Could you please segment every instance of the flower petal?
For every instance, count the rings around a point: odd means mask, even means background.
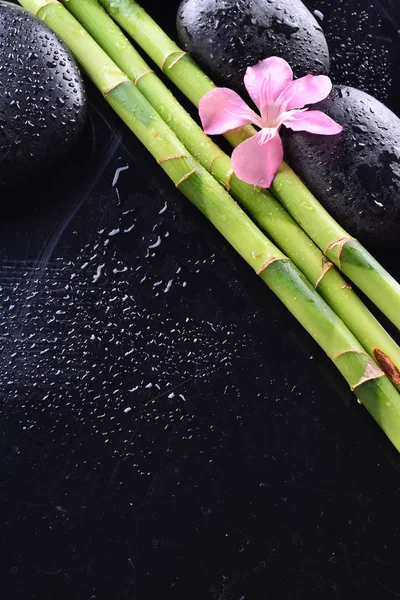
[[[263,134],[263,130],[256,134],[256,135],[242,143],[233,151],[232,158],[232,165],[234,172],[238,178],[250,184],[266,188],[270,186],[283,160],[283,150],[281,138],[277,133],[267,141],[262,144]]]
[[[309,104],[313,104],[322,100],[328,96],[332,88],[332,83],[329,77],[322,75],[315,76],[311,75],[307,75],[292,82],[285,92],[285,110],[288,110],[296,108],[301,108]]]
[[[248,67],[244,78],[244,84],[250,96],[260,111],[267,104],[271,104],[276,101],[281,92],[292,82],[293,78],[292,70],[288,63],[283,59],[278,57],[269,57],[252,67]]]
[[[237,93],[227,88],[215,88],[202,97],[199,104],[199,113],[203,128],[206,133],[212,135],[218,135],[247,124],[252,123],[262,127],[260,118],[240,97]]]
[[[293,111],[283,120],[283,124],[294,131],[305,131],[316,134],[327,135],[334,135],[340,133],[343,129],[341,125],[336,122],[323,112],[315,110],[308,110],[306,111]]]

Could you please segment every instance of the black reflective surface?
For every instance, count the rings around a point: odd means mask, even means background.
[[[0,261],[1,330],[0,396],[2,540],[4,550],[0,587],[2,599],[186,599],[213,600],[394,598],[400,596],[399,553],[399,462],[395,452],[346,387],[331,364],[262,283],[258,281],[216,232],[183,198],[149,156],[90,87],[90,118],[82,141],[62,166],[22,188],[2,194]],[[399,11],[394,2],[316,0],[306,4],[322,12],[333,61],[332,78],[373,93],[398,113]],[[171,32],[175,7],[143,2]],[[396,257],[380,256],[383,263],[400,278]]]

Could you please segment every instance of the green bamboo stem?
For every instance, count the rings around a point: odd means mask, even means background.
[[[261,232],[216,180],[189,155],[186,149],[134,84],[124,74],[64,7],[54,0],[20,0],[22,5],[43,20],[62,38],[111,106],[131,130],[152,154],[175,184],[184,194],[214,225],[265,282],[326,352],[354,391],[394,444],[400,451],[400,396],[389,380],[363,349],[356,339],[300,272]],[[110,78],[114,87],[110,87]]]
[[[232,174],[231,160],[204,132],[185,110],[138,53],[127,38],[96,0],[61,0],[68,10],[73,14],[108,55],[136,85],[194,157],[226,187],[230,187],[231,194],[306,276],[360,342],[366,351],[384,367],[399,391],[400,389],[400,349],[361,301],[339,273],[270,192],[248,185]]]
[[[360,243],[352,238],[324,209],[287,164],[283,163],[270,188],[286,209],[332,262],[371,299],[374,304],[400,329],[400,285],[372,256]],[[190,56],[182,55],[182,51],[134,0],[100,0],[101,4],[143,49],[193,104],[197,106],[202,96],[215,87],[214,83],[204,74]],[[248,126],[224,135],[234,147],[254,134],[256,129]]]

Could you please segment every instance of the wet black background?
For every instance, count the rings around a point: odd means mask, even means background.
[[[90,86],[90,118],[83,138],[62,166],[3,196],[0,235],[0,395],[2,542],[4,549],[0,587],[2,599],[154,599],[233,600],[307,598],[375,599],[400,597],[399,552],[399,462],[389,443],[348,391],[331,364],[272,295],[202,217],[182,197],[150,157],[117,120]],[[322,12],[332,56],[332,79],[372,92],[398,113],[398,98],[400,10],[393,0],[372,4],[364,0],[310,0],[307,5]],[[142,3],[172,33],[176,3],[160,4],[154,1]],[[400,273],[394,257],[379,256],[397,278]]]

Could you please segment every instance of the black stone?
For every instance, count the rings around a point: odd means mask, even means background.
[[[79,70],[72,57],[61,41],[46,25],[23,9],[6,2],[0,2],[0,81],[1,85],[0,104],[0,187],[14,186],[24,178],[38,171],[62,158],[79,137],[86,120],[86,97],[83,83]]]
[[[177,25],[179,38],[186,51],[190,52],[194,57],[218,83],[231,87],[239,92],[243,91],[243,78],[247,67],[255,64],[265,58],[275,55],[284,58],[292,67],[296,77],[308,74],[326,74],[329,70],[329,52],[322,29],[313,16],[301,1],[297,0],[182,0],[177,15]]]
[[[362,91],[347,86],[335,86],[328,98],[312,107],[323,111],[343,126],[343,133],[333,136],[325,136],[306,133],[296,133],[286,130],[283,135],[286,159],[308,187],[336,220],[350,233],[366,244],[387,247],[398,246],[400,232],[400,119],[379,101]]]

